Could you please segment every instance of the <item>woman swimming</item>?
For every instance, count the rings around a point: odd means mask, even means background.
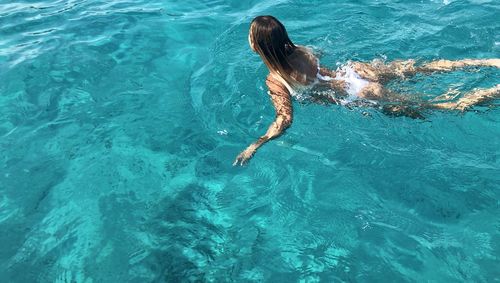
[[[427,63],[417,66],[414,60],[398,61],[387,63],[377,60],[370,63],[350,62],[335,71],[320,66],[318,58],[306,47],[295,45],[289,38],[285,28],[282,23],[272,16],[258,16],[251,23],[248,38],[251,49],[258,54],[269,69],[269,74],[266,79],[269,94],[276,112],[276,118],[269,127],[267,132],[238,155],[233,165],[243,165],[251,158],[258,148],[268,141],[281,135],[292,123],[292,98],[319,103],[332,103],[350,106],[368,106],[380,108],[384,114],[395,116],[408,116],[414,118],[422,118],[418,111],[422,108],[464,111],[477,104],[496,98],[500,96],[500,83],[491,89],[478,89],[453,102],[446,102],[436,103],[415,101],[406,96],[392,92],[383,86],[388,82],[395,79],[403,79],[421,73],[444,72],[470,66],[487,66],[500,68],[500,59],[488,59],[480,60],[468,59],[456,61],[440,60]]]

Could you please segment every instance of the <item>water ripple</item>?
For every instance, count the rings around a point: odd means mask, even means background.
[[[339,2],[294,0],[270,1],[148,1],[59,0],[10,2],[0,5],[0,228],[0,235],[0,282],[136,282],[231,281],[304,282],[403,281],[457,281],[488,282],[497,275],[499,193],[498,108],[463,114],[429,113],[426,121],[387,117],[374,110],[294,103],[295,121],[286,134],[262,147],[246,168],[230,166],[237,153],[264,133],[275,114],[263,84],[267,69],[246,43],[250,19],[259,14],[274,14],[284,21],[294,42],[312,46],[322,55],[321,62],[332,68],[349,60],[463,58],[498,58],[498,1],[355,1]],[[415,77],[392,87],[404,93],[422,93],[427,100],[451,88],[466,91],[495,84],[499,72],[483,69],[472,72]]]

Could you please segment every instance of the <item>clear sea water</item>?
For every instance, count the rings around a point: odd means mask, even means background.
[[[248,24],[255,15],[273,14],[283,21],[295,43],[312,46],[322,54],[322,63],[333,68],[349,60],[500,58],[500,2],[484,0],[358,1],[258,1],[90,0],[18,1],[0,0],[0,282],[433,282],[500,282],[500,109],[497,101],[464,114],[437,112],[425,113],[427,120],[387,117],[374,110],[294,103],[295,121],[285,135],[263,146],[246,168],[230,166],[237,154],[263,133],[275,115],[264,86],[266,68],[247,45]],[[499,70],[484,68],[427,77],[419,76],[392,86],[404,93],[417,93],[427,100],[453,88],[463,92],[479,87],[491,87],[499,83]]]

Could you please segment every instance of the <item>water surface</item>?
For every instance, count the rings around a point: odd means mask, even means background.
[[[255,15],[273,14],[283,21],[295,43],[312,46],[322,54],[321,63],[334,68],[348,60],[500,58],[500,4],[496,1],[283,1],[136,1],[63,0],[3,2],[0,9],[0,282],[229,282],[338,282],[492,282],[500,280],[499,263],[500,245],[499,108],[485,106],[463,114],[428,112],[424,121],[386,117],[376,111],[294,103],[294,124],[284,136],[262,147],[246,168],[230,166],[237,154],[263,133],[275,115],[264,85],[266,68],[247,45],[248,24]],[[396,90],[430,99],[452,88],[463,92],[500,83],[498,69],[477,69],[428,77],[420,76],[393,86]]]

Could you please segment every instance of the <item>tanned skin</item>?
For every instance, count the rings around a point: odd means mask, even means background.
[[[384,86],[392,80],[411,77],[419,73],[447,72],[471,66],[492,67],[500,68],[500,59],[487,59],[481,60],[466,59],[457,61],[441,60],[429,62],[416,67],[415,60],[397,61],[387,63],[377,60],[369,63],[357,62],[352,62],[352,66],[359,76],[369,82],[359,93],[357,97],[373,100],[398,103],[408,101],[408,97],[390,91]],[[261,145],[281,135],[291,124],[293,119],[292,98],[289,91],[282,81],[277,78],[277,74],[270,73],[266,79],[266,83],[276,114],[275,120],[270,125],[266,133],[240,153],[232,165],[245,165]],[[453,110],[464,111],[475,105],[500,97],[500,83],[494,87],[487,89],[477,89],[465,95],[456,102],[447,102],[422,104],[423,107],[432,109]],[[317,76],[316,58],[304,52],[305,48],[297,48],[297,51],[290,55],[288,59],[295,68],[294,73],[306,83]],[[409,116],[413,118],[420,118],[419,114],[401,104],[395,104],[383,108],[384,113],[393,116]],[[346,82],[342,80],[332,80],[328,82],[330,88],[340,95],[347,95],[345,90]],[[323,76],[336,77],[336,72],[327,68],[320,67],[319,73]],[[311,101],[337,103],[334,97],[313,97]],[[249,44],[252,50],[257,51],[249,33]]]

